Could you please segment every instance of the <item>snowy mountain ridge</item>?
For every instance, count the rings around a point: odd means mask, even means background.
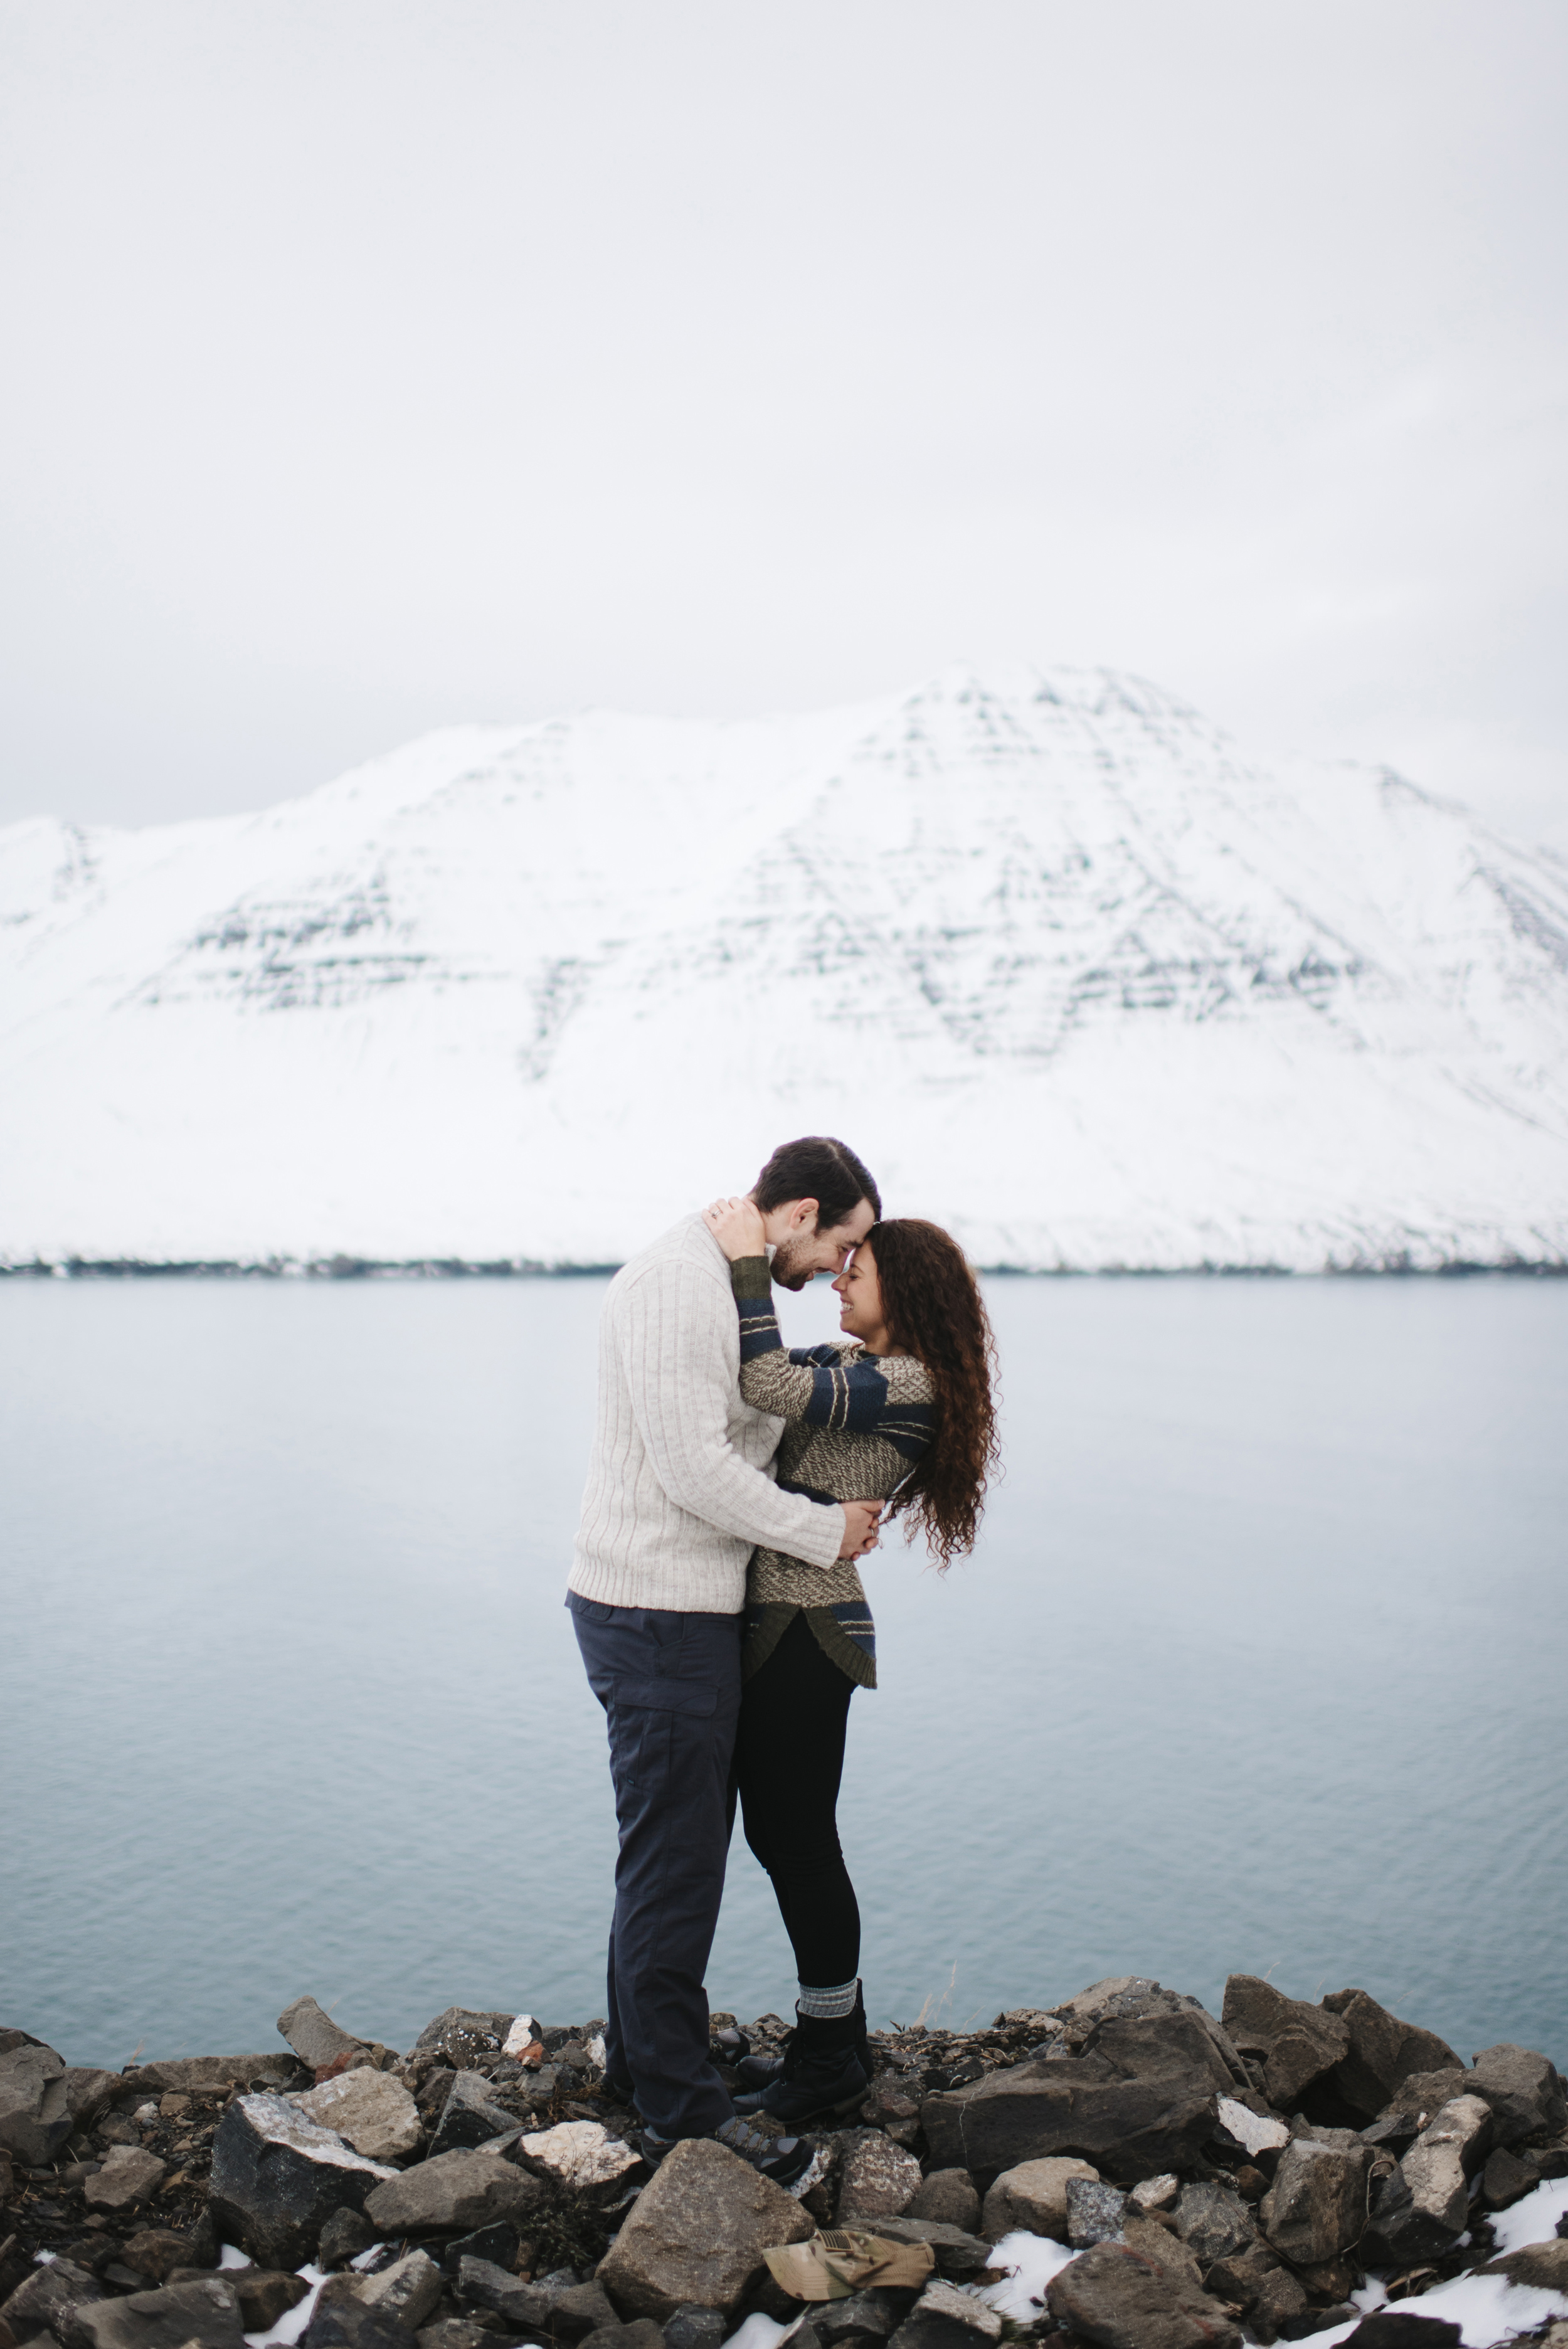
[[[801,1130],[841,1133],[868,1157],[892,1211],[935,1216],[984,1262],[1040,1268],[1380,1266],[1568,1262],[1568,866],[1491,835],[1465,811],[1364,767],[1253,766],[1169,693],[1110,671],[960,669],[905,695],[818,716],[718,724],[594,714],[522,726],[448,729],[259,814],[118,833],[36,820],[0,832],[0,1258],[36,1261],[615,1261],[696,1200],[747,1183],[773,1143]]]

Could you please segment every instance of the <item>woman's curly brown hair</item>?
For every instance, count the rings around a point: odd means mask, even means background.
[[[936,1391],[937,1414],[934,1439],[884,1511],[886,1520],[908,1512],[911,1531],[923,1533],[943,1570],[974,1546],[989,1479],[1000,1463],[993,1388],[997,1366],[995,1339],[973,1270],[956,1242],[943,1228],[922,1219],[898,1218],[875,1223],[861,1244],[872,1256],[881,1288],[884,1319],[895,1347],[916,1357],[930,1373]]]

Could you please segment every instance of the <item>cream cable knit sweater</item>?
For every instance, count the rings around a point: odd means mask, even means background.
[[[586,1599],[615,1606],[738,1615],[745,1601],[747,1561],[757,1544],[826,1568],[834,1562],[843,1537],[841,1510],[777,1490],[771,1464],[783,1423],[747,1406],[738,1393],[739,1334],[727,1261],[699,1216],[683,1221],[624,1267],[609,1287],[601,1324],[596,1428],[569,1588]]]

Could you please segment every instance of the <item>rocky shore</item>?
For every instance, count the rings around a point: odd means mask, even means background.
[[[115,2074],[77,2066],[19,2028],[0,2034],[0,2349],[714,2349],[746,2328],[745,2349],[772,2349],[789,2327],[799,2349],[975,2349],[1011,2340],[1127,2349],[1238,2349],[1246,2342],[1354,2339],[1364,2349],[1428,2349],[1527,2337],[1568,2344],[1568,2107],[1562,2078],[1544,2055],[1505,2044],[1465,2062],[1444,2043],[1352,1989],[1308,2004],[1244,1974],[1228,1981],[1221,2017],[1147,1979],[1104,1981],[1055,2009],[1006,2011],[988,2030],[891,2029],[872,2035],[876,2073],[861,2107],[820,2133],[807,2177],[789,2194],[711,2141],[681,2145],[650,2175],[631,2141],[637,2123],[604,2086],[601,2024],[542,2027],[528,2015],[447,2009],[404,2054],[347,2034],[306,1997],[284,2012],[277,2052],[148,2063]],[[830,2232],[873,2279],[804,2302],[777,2281],[764,2255]],[[714,2057],[722,2069],[744,2052],[735,2017],[714,2015]],[[742,2027],[753,2048],[779,2043],[786,2025],[769,2015]],[[903,2280],[875,2282],[879,2258]]]

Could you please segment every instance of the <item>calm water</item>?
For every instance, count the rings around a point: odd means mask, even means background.
[[[965,2020],[1136,1970],[1216,2002],[1227,1970],[1258,1971],[1300,1996],[1355,1982],[1470,2052],[1507,2036],[1568,2058],[1564,1528],[1568,1516],[1568,1283],[1168,1280],[992,1283],[1005,1362],[1008,1470],[978,1557],[944,1583],[896,1548],[873,1566],[883,1689],[854,1701],[843,1826],[868,1924],[864,1967],[873,2015]],[[599,1281],[407,1285],[5,1284],[0,1290],[5,1523],[3,2012],[80,2062],[268,2047],[284,2002],[310,1990],[354,2030],[400,2045],[451,2002],[577,2020],[599,2010],[614,1829],[601,1733],[560,1602],[588,1441]],[[787,2009],[792,1974],[767,1884],[738,1841],[709,1983],[715,2005]],[[798,1338],[822,1333],[830,1299],[810,1293],[789,1309]]]

